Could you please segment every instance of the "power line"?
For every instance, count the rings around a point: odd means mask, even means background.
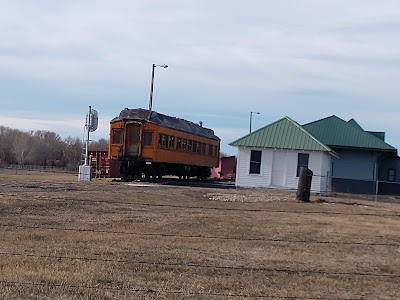
[[[353,242],[344,242],[322,241],[305,240],[283,239],[277,239],[271,238],[271,239],[259,237],[250,238],[238,237],[210,236],[198,235],[179,235],[175,234],[153,233],[139,233],[133,232],[115,231],[103,230],[89,229],[67,228],[49,227],[21,225],[5,224],[0,224],[0,227],[9,228],[15,228],[47,230],[57,230],[64,231],[85,232],[100,233],[111,234],[126,235],[147,236],[152,236],[174,238],[184,238],[207,239],[222,240],[245,241],[257,241],[274,242],[291,243],[324,244],[356,245],[369,246],[379,246],[400,247],[400,244],[392,243],[375,243]]]
[[[219,269],[228,270],[232,270],[264,272],[275,272],[291,274],[315,274],[335,276],[368,276],[375,277],[396,278],[400,278],[400,274],[383,274],[363,272],[333,272],[321,270],[288,269],[282,268],[255,267],[233,266],[221,266],[191,263],[184,264],[148,261],[144,260],[120,260],[104,258],[84,257],[55,256],[49,255],[38,255],[26,253],[12,253],[0,252],[0,255],[5,256],[19,256],[39,258],[55,259],[59,260],[63,259],[68,260],[97,261],[119,263],[126,263],[156,266],[178,267],[191,268]]]
[[[65,198],[63,199],[35,199],[42,201],[50,202],[54,203],[56,201],[60,202],[60,201],[64,202],[68,201],[75,202],[84,202],[95,203],[112,204],[135,205],[151,207],[165,207],[183,209],[197,209],[219,211],[227,211],[250,212],[282,213],[299,214],[313,214],[336,215],[359,216],[393,217],[400,217],[400,214],[388,214],[366,213],[347,213],[327,211],[301,211],[279,210],[255,209],[230,208],[224,207],[193,206],[169,204],[165,204],[145,203],[134,201],[127,202],[121,201],[98,200],[90,199],[92,200],[85,199]],[[29,201],[20,199],[18,200],[25,201]]]
[[[0,281],[0,284],[7,285],[20,285],[41,286],[77,289],[91,289],[96,290],[117,291],[121,291],[138,293],[159,294],[181,294],[193,296],[209,296],[214,297],[255,298],[283,299],[299,299],[322,300],[368,300],[368,298],[362,297],[352,298],[328,297],[296,296],[265,295],[242,294],[226,293],[210,293],[182,291],[149,289],[135,288],[113,286],[103,287],[99,286],[79,285],[66,284],[44,283],[27,282],[7,281]],[[378,298],[374,298],[375,300]]]

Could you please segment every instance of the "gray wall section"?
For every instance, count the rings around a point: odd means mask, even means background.
[[[375,181],[358,180],[346,179],[336,178],[332,178],[332,189],[334,192],[343,193],[364,194],[375,194]]]
[[[334,157],[332,161],[332,177],[335,178],[357,180],[374,180],[374,166],[375,162],[374,153],[371,151],[360,151],[341,149],[332,149],[339,154],[340,158]]]
[[[379,182],[378,190],[378,194],[381,195],[400,195],[400,185],[395,183],[381,182]]]
[[[381,181],[387,181],[388,169],[392,168],[396,169],[396,181],[400,183],[400,160],[398,157],[384,158],[394,154],[382,152],[362,151],[343,149],[335,149],[333,150],[339,154],[339,158],[333,158],[332,163],[332,189],[337,192],[368,194],[375,194],[376,190],[376,182],[374,177],[375,171],[375,160],[377,160],[378,172],[378,179]],[[378,187],[379,189],[379,194],[400,194],[400,184],[380,182]]]

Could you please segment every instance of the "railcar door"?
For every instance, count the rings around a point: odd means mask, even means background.
[[[141,132],[142,128],[141,123],[135,122],[131,122],[133,123],[127,123],[126,128],[126,144],[125,142],[126,155],[133,156],[139,156],[141,153]]]

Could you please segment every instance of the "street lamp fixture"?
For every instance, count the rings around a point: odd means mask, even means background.
[[[260,112],[255,112],[251,111],[250,114],[250,134],[252,131],[252,115],[255,114],[260,114]]]
[[[152,69],[151,86],[150,95],[149,106],[149,110],[151,113],[152,109],[153,96],[154,82],[154,75],[155,67],[169,68],[168,67],[168,65],[164,64],[162,65],[152,64]]]

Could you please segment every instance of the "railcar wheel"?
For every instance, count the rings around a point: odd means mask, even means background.
[[[150,166],[149,171],[149,177],[150,175],[152,179],[156,179],[157,177],[157,165],[154,163]]]
[[[159,179],[162,179],[163,176],[166,175],[167,169],[165,165],[161,164],[160,164],[157,169],[157,174]]]

